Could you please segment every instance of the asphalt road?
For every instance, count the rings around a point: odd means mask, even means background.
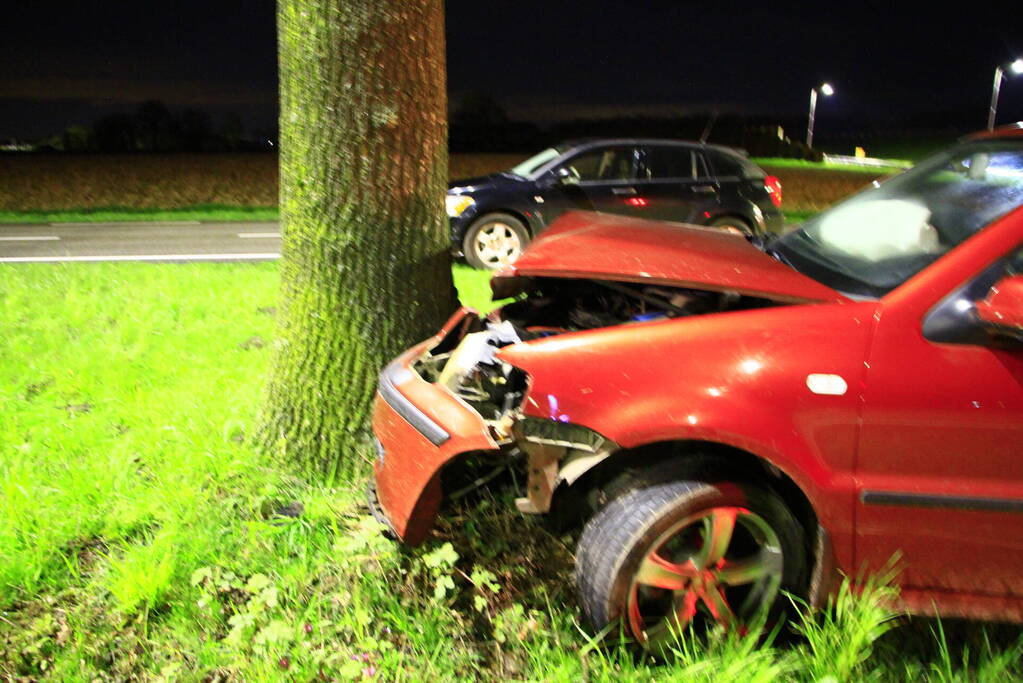
[[[0,263],[82,261],[256,261],[277,259],[280,254],[279,228],[277,222],[242,223],[236,222],[165,221],[160,222],[65,223],[20,225],[14,224],[0,224]]]

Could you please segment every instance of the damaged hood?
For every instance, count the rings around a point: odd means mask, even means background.
[[[577,211],[566,214],[535,240],[514,264],[498,272],[491,283],[495,299],[513,295],[525,287],[530,277],[543,277],[608,280],[734,292],[744,295],[794,303],[847,301],[843,295],[763,253],[741,237],[712,228]]]

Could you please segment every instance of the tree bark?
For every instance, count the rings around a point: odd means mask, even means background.
[[[369,451],[368,421],[380,367],[413,342],[433,334],[458,303],[451,279],[448,229],[443,207],[447,170],[443,0],[278,0],[280,92],[280,208],[283,242],[278,330],[261,427],[262,443],[306,468],[329,473],[350,472]]]

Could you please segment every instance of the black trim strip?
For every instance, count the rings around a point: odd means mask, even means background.
[[[430,418],[397,390],[394,384],[393,376],[403,371],[410,372],[398,364],[393,363],[385,368],[380,376],[378,390],[385,402],[435,446],[439,446],[450,439],[450,434]]]
[[[897,492],[863,491],[861,495],[861,501],[865,504],[931,508],[938,508],[996,512],[1023,513],[1023,500],[958,496],[937,495]]]

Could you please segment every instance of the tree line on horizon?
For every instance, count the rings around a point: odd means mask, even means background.
[[[216,117],[204,110],[192,108],[172,110],[163,101],[151,100],[140,104],[134,111],[109,113],[89,125],[75,124],[35,145],[35,151],[120,153],[141,152],[208,152],[272,150],[277,140],[277,131],[248,132],[245,128],[241,118],[237,113],[231,112]]]

